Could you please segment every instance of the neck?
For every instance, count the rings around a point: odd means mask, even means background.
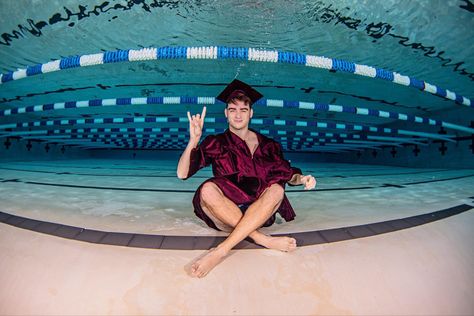
[[[249,136],[250,132],[248,128],[248,127],[243,128],[238,130],[233,128],[230,126],[229,125],[229,130],[243,140],[247,140],[248,136]]]

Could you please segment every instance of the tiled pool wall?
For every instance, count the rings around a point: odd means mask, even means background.
[[[316,162],[332,162],[397,166],[423,168],[474,168],[474,135],[469,135],[455,131],[438,127],[433,127],[427,132],[455,135],[456,143],[434,140],[429,140],[428,146],[406,145],[399,147],[386,147],[377,150],[369,149],[336,154],[326,153],[292,152],[286,152],[285,156],[293,161]],[[182,151],[164,150],[138,150],[104,149],[84,150],[76,147],[59,144],[48,144],[32,140],[28,141],[15,138],[2,138],[0,142],[0,161],[27,161],[42,160],[99,158],[126,159],[178,159]],[[441,119],[465,126],[474,126],[474,116],[471,108],[463,108],[459,106],[448,112],[433,113],[429,118]],[[385,126],[391,128],[423,131],[424,127],[408,122],[398,122]]]
[[[451,168],[455,169],[466,168],[474,168],[474,150],[472,146],[474,140],[467,138],[456,143],[442,142],[438,141],[430,142],[429,146],[424,147],[411,145],[399,147],[387,147],[377,150],[368,149],[360,152],[356,151],[338,154],[316,153],[286,152],[284,157],[297,163],[298,161],[318,163],[331,162],[396,166],[420,168]],[[24,161],[47,160],[86,159],[162,159],[169,160],[178,159],[182,151],[142,150],[116,150],[112,149],[84,150],[76,147],[51,144],[47,146],[44,142],[27,141],[15,139],[10,139],[8,149],[5,144],[6,140],[1,143],[0,154],[0,161]]]

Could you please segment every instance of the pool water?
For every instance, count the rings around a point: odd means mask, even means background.
[[[0,314],[198,314],[209,315],[290,314],[313,315],[474,314],[473,268],[474,142],[474,30],[472,0],[299,1],[257,1],[65,0],[59,1],[17,0],[0,2],[0,253]],[[222,132],[227,126],[223,104],[214,99],[235,78],[250,84],[265,96],[256,105],[251,127],[281,143],[286,157],[304,172],[317,177],[316,190],[305,191],[300,187],[286,187],[286,193],[296,212],[296,220],[286,223],[278,216],[275,225],[261,230],[269,234],[316,233],[325,230],[395,220],[460,207],[465,211],[431,222],[418,222],[408,227],[358,237],[306,244],[290,254],[260,249],[236,250],[204,280],[191,279],[183,268],[202,254],[202,248],[139,249],[118,244],[90,243],[45,234],[6,222],[6,218],[23,220],[26,226],[42,227],[38,221],[69,225],[78,230],[153,235],[164,240],[215,240],[226,235],[211,229],[194,215],[191,202],[195,189],[212,174],[208,167],[184,182],[176,177],[176,163],[189,138],[186,112],[199,113],[204,105],[208,106],[203,136]]]

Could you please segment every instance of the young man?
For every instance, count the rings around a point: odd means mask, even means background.
[[[312,175],[303,176],[300,170],[292,167],[283,157],[280,145],[274,141],[249,128],[249,122],[253,115],[252,104],[263,96],[255,90],[239,80],[235,80],[216,98],[228,104],[224,112],[230,126],[223,134],[207,136],[199,146],[207,107],[203,108],[202,114],[191,115],[187,111],[190,131],[190,140],[178,163],[177,174],[180,179],[187,179],[203,167],[212,164],[214,177],[204,182],[197,190],[193,200],[196,215],[210,227],[231,233],[224,241],[192,265],[191,272],[194,277],[203,277],[226,257],[231,249],[248,236],[258,244],[268,248],[283,251],[293,251],[296,247],[295,239],[288,237],[274,237],[263,234],[258,229],[263,226],[269,226],[274,223],[276,211],[287,221],[293,220],[295,216],[293,209],[284,193],[285,184],[296,185],[305,185],[305,189],[313,189],[317,183]]]

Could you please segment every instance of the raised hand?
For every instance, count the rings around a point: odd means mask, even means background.
[[[191,115],[189,111],[187,113],[188,118],[189,122],[190,140],[191,141],[198,142],[202,134],[202,131],[206,114],[206,107],[204,106],[201,114]]]

